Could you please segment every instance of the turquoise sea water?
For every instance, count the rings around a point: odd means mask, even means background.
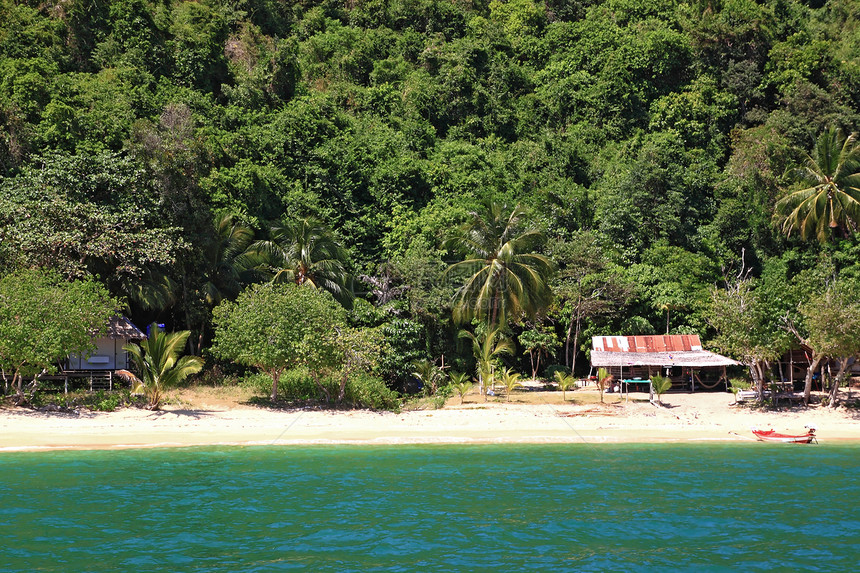
[[[812,570],[853,571],[860,565],[860,506],[856,484],[860,469],[860,446],[755,444],[712,445],[587,445],[227,448],[25,453],[0,454],[0,571],[488,571]]]

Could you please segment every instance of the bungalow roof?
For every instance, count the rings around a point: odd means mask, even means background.
[[[739,362],[715,353],[704,350],[685,351],[641,352],[618,352],[591,350],[591,362],[593,366],[601,367],[622,366],[655,366],[659,367],[668,366],[711,367],[739,365]]]
[[[655,336],[597,336],[592,339],[591,363],[595,366],[673,366],[706,367],[739,365],[739,363],[731,359],[703,349],[698,335],[673,335]]]
[[[127,317],[118,315],[111,318],[107,330],[107,337],[111,339],[132,340],[142,340],[146,338],[146,335],[130,321]]]

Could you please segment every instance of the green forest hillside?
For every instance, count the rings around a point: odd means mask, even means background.
[[[35,2],[0,0],[0,269],[5,275],[27,268],[52,268],[68,279],[95,278],[124,303],[136,323],[165,322],[168,329],[191,329],[190,351],[208,356],[214,308],[250,284],[271,279],[282,266],[260,262],[262,249],[294,244],[299,222],[327,242],[327,278],[349,310],[350,325],[379,331],[389,349],[378,367],[390,383],[409,377],[413,360],[426,359],[472,369],[472,349],[457,331],[481,329],[483,313],[456,313],[466,275],[447,268],[465,256],[453,232],[477,213],[522,206],[515,229],[535,231],[527,249],[547,263],[545,278],[553,294],[513,302],[501,325],[516,348],[505,362],[530,373],[533,359],[588,370],[585,352],[593,334],[699,333],[710,348],[765,365],[800,338],[817,341],[814,302],[847,283],[848,299],[828,298],[826,309],[856,300],[860,269],[857,198],[812,220],[791,220],[789,193],[810,187],[799,171],[827,135],[844,152],[847,188],[857,190],[855,141],[839,136],[860,128],[860,9],[854,0],[603,0],[369,0],[288,2],[276,0],[79,0]]]

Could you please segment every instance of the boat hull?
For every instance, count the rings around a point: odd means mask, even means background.
[[[812,431],[802,435],[791,435],[778,433],[771,430],[766,431],[760,430],[752,430],[757,439],[761,441],[787,443],[811,443],[815,439],[815,435]]]

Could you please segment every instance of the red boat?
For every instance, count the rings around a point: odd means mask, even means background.
[[[772,430],[764,430],[752,429],[752,431],[758,440],[771,442],[794,443],[810,443],[814,441],[817,443],[814,428],[808,427],[807,433],[802,435],[793,435],[778,433]]]

